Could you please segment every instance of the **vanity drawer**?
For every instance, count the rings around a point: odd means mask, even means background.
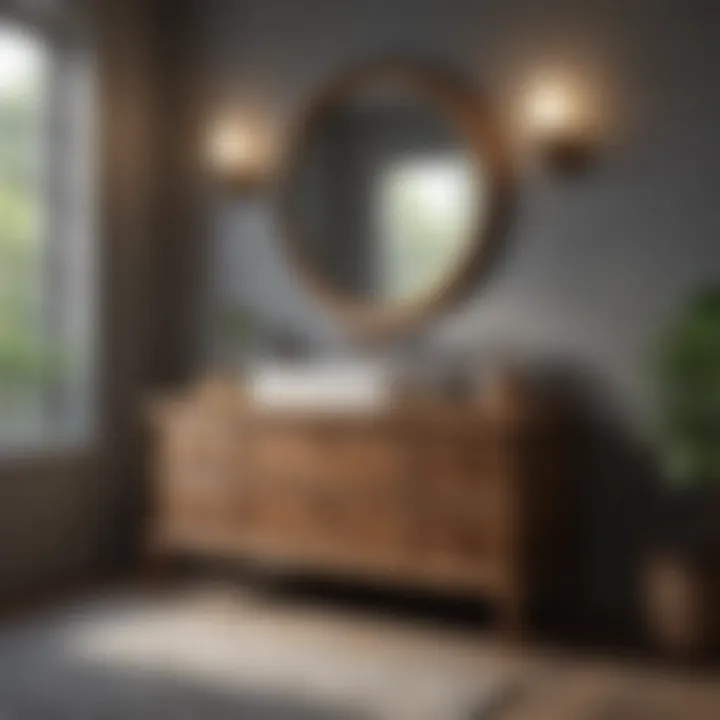
[[[479,523],[492,522],[505,523],[514,504],[513,485],[494,478],[459,478],[455,476],[451,478],[433,478],[416,484],[415,501],[419,512],[424,516],[448,515],[469,516]]]
[[[421,438],[421,443],[417,449],[417,454],[429,476],[444,482],[462,482],[472,480],[488,480],[499,477],[503,477],[509,458],[499,451],[496,445],[481,438],[472,439],[440,436],[439,438]]]
[[[418,506],[415,544],[421,556],[442,555],[447,554],[470,558],[501,554],[511,546],[513,526],[507,506],[501,502],[474,503],[466,500],[465,502],[437,502]]]
[[[253,472],[261,477],[318,476],[325,474],[335,461],[333,447],[318,430],[301,427],[288,427],[281,425],[268,427],[262,426],[255,429],[249,457],[249,462]]]
[[[407,472],[409,455],[404,444],[390,435],[385,436],[364,426],[349,425],[338,429],[330,425],[319,425],[287,427],[269,427],[256,430],[252,443],[250,461],[254,472],[261,476],[298,477],[307,477],[337,482],[359,478],[368,483],[379,480],[399,478]]]
[[[361,475],[366,478],[387,479],[391,480],[395,478],[405,477],[409,469],[409,457],[408,449],[402,438],[391,433],[382,434],[372,430],[362,430],[355,433],[345,435],[338,438],[338,454],[341,464],[340,468],[343,473],[350,475]]]
[[[155,499],[156,509],[163,524],[170,527],[188,529],[194,528],[231,527],[237,523],[243,502],[243,485],[237,482],[242,464],[242,446],[237,443],[230,443],[225,436],[192,416],[182,416],[175,421],[163,437],[157,452],[158,480]]]
[[[285,558],[300,556],[323,565],[379,566],[398,563],[407,546],[408,529],[407,516],[396,501],[383,494],[354,492],[348,487],[334,483],[321,483],[276,476],[265,478],[254,490],[251,519],[247,531],[256,547],[265,554]]]

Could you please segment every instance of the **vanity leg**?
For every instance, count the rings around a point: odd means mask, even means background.
[[[180,575],[181,561],[171,550],[154,549],[154,548],[145,553],[140,571],[143,582],[147,583],[151,587],[158,589],[166,589],[173,585]]]
[[[524,604],[519,596],[513,595],[501,600],[498,616],[499,631],[503,639],[512,642],[517,642],[523,639],[526,634],[526,617]]]

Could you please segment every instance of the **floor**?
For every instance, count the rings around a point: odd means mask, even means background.
[[[74,604],[0,632],[0,718],[18,720],[63,719],[201,720],[471,720],[718,720],[720,716],[720,679],[664,674],[637,666],[583,661],[539,648],[511,647],[480,632],[391,618],[361,609],[283,599],[226,587],[205,587],[159,595],[128,591]]]

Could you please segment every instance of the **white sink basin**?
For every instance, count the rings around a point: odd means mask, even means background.
[[[257,407],[265,409],[291,410],[365,412],[380,410],[389,404],[392,390],[392,377],[388,367],[376,363],[343,361],[339,362],[318,362],[302,364],[267,363],[257,367],[252,371],[249,381],[248,392],[251,399]]]

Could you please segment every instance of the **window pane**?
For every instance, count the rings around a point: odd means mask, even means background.
[[[41,188],[44,104],[47,72],[45,52],[37,39],[0,24],[0,380],[3,392],[0,420],[11,434],[38,424],[38,416],[41,411],[41,389],[48,353],[43,344],[41,279],[43,226]]]
[[[90,265],[88,258],[86,188],[78,158],[88,158],[79,143],[89,141],[88,133],[78,134],[78,100],[71,66],[39,35],[0,20],[0,450],[8,446],[43,443],[78,431],[88,398],[89,316],[88,312]]]

